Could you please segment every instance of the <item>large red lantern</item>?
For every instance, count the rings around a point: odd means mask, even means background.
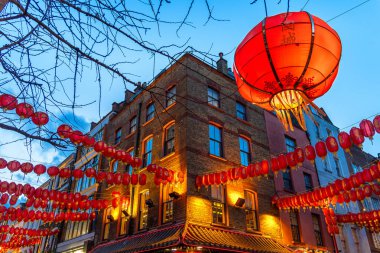
[[[273,172],[275,175],[276,177],[277,175],[279,170],[279,166],[278,159],[276,157],[272,157],[270,162],[271,164],[271,168]],[[249,170],[250,166],[248,166],[248,174],[250,174],[250,171]]]
[[[316,155],[314,147],[311,145],[307,145],[305,148],[305,155],[306,159],[312,162],[313,164],[316,157]]]
[[[18,171],[20,168],[20,164],[21,166],[20,162],[13,160],[15,161],[12,161],[8,162],[7,166],[8,168],[12,173]]]
[[[380,134],[380,115],[377,115],[373,120],[373,125],[375,129],[376,132]]]
[[[34,114],[34,110],[32,106],[30,104],[26,103],[19,103],[16,108],[16,112],[20,117],[22,119],[28,118],[30,117]]]
[[[44,165],[40,164],[36,165],[34,168],[34,172],[39,176],[44,173],[46,172],[46,167]]]
[[[295,169],[297,165],[297,162],[295,158],[295,154],[294,152],[290,152],[286,154],[286,156],[287,164],[293,169]]]
[[[3,168],[7,167],[7,161],[5,159],[1,158],[0,159],[0,169],[5,169]]]
[[[69,125],[64,124],[60,125],[57,129],[57,132],[60,137],[60,138],[64,139],[69,137],[72,131],[72,129]]]
[[[327,155],[327,149],[325,143],[322,141],[318,141],[315,146],[316,153],[318,156],[319,157],[324,160]]]
[[[3,108],[4,111],[8,110],[12,110],[15,109],[18,103],[17,100],[17,98],[11,95],[7,94],[3,94],[1,95],[0,96],[0,107]]]
[[[131,184],[133,185],[137,185],[138,183],[138,174],[132,174],[131,177]]]
[[[294,150],[295,158],[297,162],[298,166],[302,166],[305,159],[305,155],[303,149],[299,147]]]
[[[32,164],[27,162],[22,164],[21,163],[20,170],[25,174],[27,174],[32,172],[33,170],[34,169]]]
[[[356,145],[361,148],[364,141],[364,137],[362,132],[361,129],[354,127],[350,129],[350,136],[352,140],[352,142]]]
[[[70,168],[62,168],[59,173],[59,176],[62,178],[69,178],[71,176],[71,172]]]
[[[82,177],[83,179],[84,173],[81,169],[74,169],[72,173],[73,177],[77,180],[81,179]]]
[[[69,138],[72,143],[76,145],[79,145],[82,141],[84,137],[83,133],[81,131],[77,130],[70,132]]]
[[[343,131],[338,134],[338,138],[340,146],[346,151],[344,152],[349,152],[352,145],[351,139],[349,134]]]
[[[83,145],[86,147],[92,147],[95,143],[95,138],[87,135],[84,135],[84,136],[82,140]]]
[[[52,166],[48,168],[47,171],[47,172],[50,177],[54,177],[58,175],[59,173],[59,168],[55,166]]]
[[[303,118],[303,111],[311,114],[307,106],[315,99],[321,96],[329,90],[337,74],[341,53],[341,44],[338,34],[324,21],[306,12],[290,12],[266,18],[250,31],[238,47],[235,54],[234,73],[240,94],[247,100],[267,110],[274,110],[286,129],[294,129],[289,112],[293,114],[302,127],[306,129],[305,122]]]
[[[43,112],[35,112],[32,116],[32,122],[36,125],[40,127],[41,126],[45,125],[49,122],[49,118],[47,114]]]
[[[375,129],[374,126],[370,120],[365,119],[360,122],[360,125],[359,125],[363,135],[371,140],[372,140],[375,133]]]
[[[139,184],[143,186],[144,185],[146,185],[147,178],[146,174],[142,173],[139,175]]]
[[[327,150],[335,155],[336,155],[337,151],[338,153],[339,147],[338,143],[336,139],[336,138],[332,136],[328,136],[326,139],[326,144]]]
[[[130,177],[129,173],[124,173],[122,179],[122,184],[126,186],[128,186],[130,182]]]

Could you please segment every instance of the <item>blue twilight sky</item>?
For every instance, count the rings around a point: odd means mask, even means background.
[[[316,100],[317,105],[324,108],[336,126],[344,130],[349,130],[349,126],[356,124],[362,119],[380,113],[379,99],[380,87],[378,79],[380,52],[378,48],[380,36],[380,27],[377,19],[380,13],[380,0],[365,1],[361,0],[292,0],[290,4],[290,11],[299,11],[306,3],[305,10],[326,21],[336,18],[328,22],[339,34],[342,42],[343,50],[339,73],[330,91],[322,97]],[[187,20],[191,25],[185,25],[177,32],[178,25],[172,24],[160,25],[160,36],[155,25],[144,35],[145,39],[159,46],[174,44],[180,45],[187,42],[186,46],[191,46],[199,51],[208,52],[214,56],[215,62],[219,52],[223,52],[231,67],[234,53],[236,47],[250,30],[265,17],[263,1],[259,0],[254,4],[250,4],[253,0],[209,0],[210,6],[213,10],[213,16],[217,19],[224,19],[229,21],[219,21],[211,20],[206,24],[208,13],[204,0],[195,0]],[[99,107],[98,88],[95,72],[90,70],[81,77],[77,100],[83,104],[96,101],[87,107],[75,110],[76,124],[81,131],[88,131],[90,121],[97,121],[111,109],[111,104],[115,101],[119,102],[123,100],[125,86],[120,79],[103,76],[102,98]],[[136,61],[136,63],[128,65],[124,71],[130,73],[129,77],[134,81],[148,82],[168,64],[168,60],[159,56],[154,57],[148,54],[142,56],[137,53],[132,53],[123,58],[113,55],[115,61],[119,60]],[[35,142],[32,147],[33,153],[33,161],[49,164],[56,164],[65,158],[60,152],[43,144]],[[183,19],[190,4],[191,0],[172,0],[170,4],[165,5],[160,14],[162,19],[176,21]],[[0,156],[18,157],[29,160],[30,156],[27,150],[23,150],[18,143],[0,146]],[[285,12],[287,7],[287,1],[283,0],[277,5],[278,0],[267,0],[269,16]],[[375,155],[380,151],[380,137],[377,135],[372,145],[368,140],[364,146],[365,150]],[[4,143],[15,139],[18,135],[0,131],[2,137],[0,143]],[[128,3],[141,6],[141,11],[151,11],[148,6],[140,4],[144,1],[132,0]],[[338,17],[337,16],[360,4],[360,6]],[[178,49],[167,49],[172,53],[178,52]],[[68,117],[73,118],[72,112],[67,112]],[[133,90],[132,84],[128,88]],[[37,181],[34,177],[30,181]],[[52,128],[58,125],[58,121]]]

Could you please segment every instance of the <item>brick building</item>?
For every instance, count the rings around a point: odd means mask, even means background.
[[[224,170],[268,158],[270,153],[263,110],[244,101],[236,91],[236,85],[225,60],[221,56],[215,68],[190,54],[185,54],[175,63],[160,73],[149,86],[142,84],[142,89],[136,89],[134,93],[127,91],[124,102],[113,104],[113,114],[104,132],[104,140],[143,159],[142,169],[134,170],[135,173],[146,173],[148,177],[147,185],[130,187],[99,185],[97,196],[106,198],[118,191],[132,200],[129,205],[116,208],[110,207],[98,213],[95,230],[94,247],[91,252],[158,252],[162,251],[197,252],[290,252],[288,248],[280,243],[287,238],[281,231],[280,213],[271,203],[271,198],[275,193],[273,177],[249,179],[223,185],[196,190],[195,181],[197,175]],[[154,185],[153,174],[146,172],[146,166],[151,163],[176,171],[184,172],[186,180],[181,184]],[[111,161],[103,159],[99,169],[105,171],[132,172],[133,168]],[[245,204],[239,204],[244,199]]]
[[[289,246],[302,252],[309,250],[334,252],[334,243],[332,238],[329,234],[325,223],[323,213],[314,209],[303,211],[280,211],[280,222],[282,225],[282,232],[284,236],[283,241]],[[274,178],[276,193],[279,196],[287,196],[312,190],[319,187],[320,185],[316,169],[314,165],[307,161],[297,169],[286,168],[288,170],[279,172]],[[276,155],[293,151],[297,147],[304,147],[309,144],[309,140],[305,131],[297,127],[291,132],[285,132],[281,123],[274,114],[265,111],[265,117],[270,150],[271,154]]]

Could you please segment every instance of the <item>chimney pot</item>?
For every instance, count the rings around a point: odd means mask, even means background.
[[[217,70],[221,72],[226,75],[228,75],[228,71],[227,62],[223,57],[223,53],[221,51],[219,54],[220,59],[217,62]]]

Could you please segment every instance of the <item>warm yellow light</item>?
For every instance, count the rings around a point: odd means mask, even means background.
[[[244,199],[243,193],[241,191],[237,191],[233,189],[228,188],[230,189],[228,189],[228,194],[227,199],[228,197],[228,203],[233,204],[231,205],[235,205],[236,201],[240,198]]]
[[[112,212],[111,213],[111,214],[114,218],[116,221],[119,217],[119,215],[120,211],[118,206],[117,208],[113,208]]]

